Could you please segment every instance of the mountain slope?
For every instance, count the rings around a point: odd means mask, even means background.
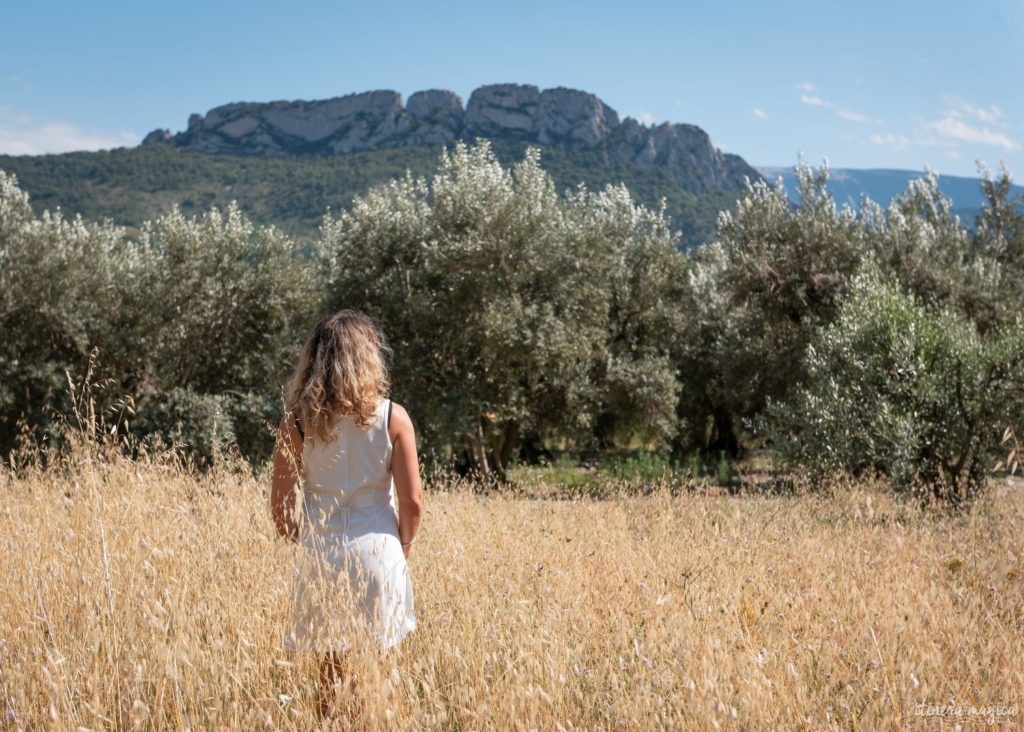
[[[669,123],[648,127],[629,117],[620,121],[618,113],[593,94],[563,87],[541,90],[536,86],[520,84],[494,84],[475,89],[464,108],[460,97],[446,89],[415,92],[405,104],[397,91],[377,90],[323,100],[230,103],[189,117],[187,130],[173,135],[169,130],[154,130],[144,140],[143,145],[167,144],[200,152],[279,157],[306,155],[336,155],[370,150],[437,145],[484,138],[505,143],[531,143],[561,150],[597,152],[607,165],[620,163],[649,168],[663,168],[679,187],[694,193],[742,190],[744,177],[756,179],[759,174],[738,156],[721,153],[704,130],[694,125]]]
[[[298,237],[314,237],[326,209],[340,210],[374,184],[403,175],[408,168],[414,175],[428,175],[436,165],[441,146],[407,146],[327,156],[266,157],[200,153],[168,145],[146,145],[136,148],[37,156],[0,156],[0,168],[16,175],[37,212],[59,207],[69,214],[80,213],[88,219],[108,218],[133,228],[178,204],[189,215],[236,200],[243,210],[258,223],[273,224]],[[541,145],[541,162],[562,191],[583,182],[593,189],[609,183],[625,182],[637,200],[655,207],[663,197],[674,227],[682,231],[684,247],[703,242],[713,230],[718,210],[732,206],[738,194],[720,191],[693,194],[678,186],[663,166],[644,167],[610,159],[599,150],[563,149]],[[522,158],[527,142],[494,142],[495,153],[506,165]]]

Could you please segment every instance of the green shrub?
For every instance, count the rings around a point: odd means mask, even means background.
[[[985,474],[1006,425],[1021,408],[1024,383],[1024,330],[1019,319],[1015,327],[982,339],[974,325],[956,313],[929,309],[872,271],[857,277],[852,293],[834,324],[822,330],[809,348],[804,363],[808,379],[789,401],[772,403],[765,424],[784,453],[819,476],[837,470],[858,474],[876,470],[888,476],[895,490],[922,490],[957,504],[971,498],[983,485]]]
[[[68,372],[75,378],[87,371],[93,347],[100,342],[107,344],[122,336],[133,274],[140,260],[120,229],[108,224],[95,224],[64,217],[59,211],[36,218],[15,178],[0,171],[0,453],[5,454],[14,447],[22,419],[30,426],[36,439],[47,433],[52,411],[68,415],[72,407],[68,392]],[[103,352],[100,361],[106,375],[124,370],[117,353]]]
[[[737,478],[733,465],[724,452],[721,452],[715,467],[715,476],[716,484],[722,486],[731,486],[736,482]]]
[[[144,225],[137,238],[108,223],[96,224],[48,213],[36,218],[14,177],[0,173],[0,384],[0,454],[6,455],[17,443],[21,421],[28,425],[33,438],[52,437],[51,415],[70,413],[68,378],[78,381],[96,359],[96,379],[113,380],[96,393],[98,410],[109,408],[122,396],[133,398],[141,411],[136,433],[150,431],[168,441],[181,438],[195,447],[200,462],[209,457],[214,444],[200,433],[215,428],[216,444],[231,434],[247,457],[264,458],[274,445],[267,422],[277,423],[282,389],[307,330],[321,306],[322,282],[321,259],[275,229],[254,226],[235,205],[189,218],[176,209]],[[199,411],[192,417],[184,412],[190,404]]]
[[[131,424],[135,437],[144,445],[157,445],[182,447],[197,465],[207,466],[213,463],[217,456],[234,444],[235,436],[226,397],[222,395],[201,394],[188,389],[174,388],[155,394],[137,407],[135,418]]]
[[[827,187],[828,170],[813,171],[805,165],[798,166],[800,206],[792,205],[781,183],[773,188],[763,181],[749,184],[735,211],[721,213],[716,241],[692,252],[691,298],[682,302],[687,316],[675,342],[674,358],[681,387],[677,410],[681,422],[680,437],[675,447],[678,455],[694,448],[713,455],[722,450],[734,455],[742,449],[740,428],[744,420],[761,413],[768,399],[784,399],[801,377],[803,354],[816,329],[832,321],[850,281],[860,264],[863,250],[862,228],[851,208],[838,208]]]
[[[614,477],[627,480],[658,480],[672,475],[674,470],[669,458],[661,454],[647,451],[639,451],[632,454],[621,455],[611,459],[607,462],[607,470]]]

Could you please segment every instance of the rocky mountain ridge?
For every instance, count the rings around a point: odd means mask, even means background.
[[[543,145],[594,150],[607,159],[649,167],[662,165],[681,188],[695,193],[742,190],[744,178],[758,179],[761,175],[738,156],[721,152],[701,127],[674,122],[649,127],[628,116],[621,121],[617,112],[591,93],[560,87],[545,89],[523,84],[485,85],[473,91],[467,104],[451,91],[433,89],[416,92],[404,103],[400,94],[387,90],[368,91],[324,100],[226,104],[189,117],[187,130],[174,134],[165,129],[155,130],[144,138],[142,145],[165,144],[202,152],[268,156],[327,155],[414,145],[438,145],[479,138],[521,141]]]

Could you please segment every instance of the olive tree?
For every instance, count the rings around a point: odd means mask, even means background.
[[[651,212],[636,205],[623,188],[559,195],[550,176],[540,166],[539,152],[533,148],[510,170],[499,164],[486,141],[443,151],[437,173],[428,181],[409,176],[374,189],[339,216],[325,219],[322,235],[333,262],[332,305],[362,308],[378,318],[393,347],[395,394],[413,407],[429,443],[449,446],[480,470],[501,476],[524,442],[539,443],[560,438],[586,444],[596,435],[608,443],[629,433],[670,434],[675,387],[667,354],[679,317],[671,303],[674,291],[685,284],[683,265],[662,212]]]
[[[68,378],[77,383],[89,370],[93,352],[99,354],[93,377],[106,382],[106,389],[94,393],[100,411],[123,397],[132,397],[136,413],[123,425],[139,437],[160,436],[164,441],[185,444],[200,461],[208,459],[218,444],[237,443],[248,457],[263,457],[274,444],[267,424],[279,408],[281,386],[297,357],[297,347],[321,304],[323,285],[321,259],[270,227],[256,227],[234,206],[188,219],[176,209],[145,225],[136,240],[111,223],[94,224],[48,212],[36,217],[14,178],[0,171],[0,396],[0,444],[6,452],[14,446],[19,422],[25,421],[38,438],[50,430],[51,414],[71,411]]]
[[[580,258],[586,258],[602,291],[591,300],[592,309],[604,308],[605,338],[590,376],[594,389],[594,436],[600,448],[613,448],[636,435],[660,445],[670,444],[676,433],[675,411],[680,389],[671,352],[688,314],[689,294],[688,260],[678,249],[679,234],[671,230],[663,208],[656,211],[635,203],[625,186],[611,186],[594,194],[583,188],[568,197],[576,221],[579,241],[574,244]]]
[[[59,210],[36,217],[15,178],[0,170],[0,366],[0,447],[4,455],[15,446],[20,422],[24,422],[38,439],[48,431],[53,413],[70,412],[68,374],[77,375],[86,373],[93,347],[119,338],[132,280],[142,263],[120,228],[108,223],[87,223],[79,217],[68,219]],[[117,353],[102,354],[111,371],[121,369]]]
[[[1020,414],[1024,396],[1024,318],[995,334],[982,336],[974,324],[955,310],[932,308],[871,268],[859,276],[835,323],[821,330],[808,349],[803,365],[807,379],[787,400],[772,402],[766,422],[782,452],[817,475],[839,470],[856,474],[877,470],[889,476],[895,490],[925,490],[933,495],[959,503],[971,498],[981,486],[1007,424]]]
[[[803,377],[802,356],[816,329],[832,321],[849,282],[859,266],[862,251],[861,228],[851,208],[838,209],[827,188],[828,169],[815,172],[802,164],[798,169],[799,206],[792,205],[780,181],[773,187],[763,181],[749,182],[734,211],[720,214],[716,240],[693,253],[693,310],[675,351],[682,388],[678,411],[687,439],[679,445],[705,450],[722,450],[735,454],[740,448],[739,433],[744,421],[760,414],[769,398],[783,398]]]
[[[274,445],[269,426],[279,417],[283,385],[298,358],[298,348],[321,307],[324,267],[316,251],[309,252],[275,228],[254,225],[233,202],[224,212],[216,209],[195,217],[186,217],[177,208],[144,225],[136,246],[144,264],[134,278],[128,309],[132,322],[125,324],[126,339],[115,340],[109,347],[126,349],[121,362],[131,362],[126,387],[136,396],[139,433],[156,433],[190,442],[194,451],[207,458],[215,442],[236,443],[248,457],[264,457]]]
[[[989,316],[987,320],[978,317],[974,318],[983,329],[997,328],[1012,321],[1019,315],[1024,297],[1024,195],[1011,196],[1013,185],[1009,171],[1003,167],[998,177],[993,177],[987,169],[982,168],[982,188],[986,201],[977,219],[972,244],[972,253],[984,263],[980,267],[987,275],[982,285],[985,289],[976,296],[989,306],[980,312]]]
[[[501,167],[486,142],[442,152],[439,168],[429,183],[409,177],[378,187],[355,201],[350,211],[324,220],[324,240],[333,257],[332,289],[334,307],[351,306],[363,309],[379,319],[395,353],[394,386],[397,397],[411,405],[429,442],[465,451],[479,470],[503,475],[524,433],[571,434],[585,428],[589,419],[587,372],[603,335],[600,309],[591,305],[605,296],[574,248],[572,222],[548,175],[540,168],[538,152],[532,151],[511,170]]]

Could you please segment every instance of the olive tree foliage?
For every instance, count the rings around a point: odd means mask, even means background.
[[[678,251],[678,233],[671,230],[663,207],[656,211],[635,203],[624,186],[610,186],[594,194],[582,187],[567,198],[580,237],[573,245],[581,258],[588,259],[604,295],[590,304],[603,309],[605,332],[603,346],[591,372],[595,412],[594,435],[598,447],[609,448],[620,446],[636,435],[660,445],[670,444],[678,429],[675,412],[680,389],[672,356],[673,347],[690,313],[689,261]]]
[[[972,322],[953,309],[930,307],[876,269],[868,268],[858,278],[836,321],[821,331],[808,348],[804,361],[805,381],[786,402],[770,402],[766,422],[771,425],[777,444],[789,458],[820,476],[836,470],[857,474],[875,470],[889,476],[895,490],[922,491],[955,503],[969,500],[981,488],[1006,425],[1021,416],[1024,403],[1024,318],[1001,330],[983,337]]]
[[[267,422],[280,407],[280,388],[297,356],[297,347],[320,303],[323,282],[317,260],[274,229],[254,227],[235,206],[188,219],[176,209],[143,227],[140,237],[132,239],[119,227],[65,219],[59,212],[36,217],[14,179],[0,172],[0,397],[0,444],[5,454],[15,445],[19,423],[25,423],[38,438],[52,428],[51,415],[70,412],[68,380],[77,381],[87,373],[92,352],[99,354],[93,377],[109,383],[95,394],[101,411],[127,396],[135,406],[121,426],[136,435],[187,445],[198,462],[210,459],[217,447],[236,442],[249,457],[262,457],[274,445]]]
[[[1021,200],[1011,200],[1012,180],[1005,168],[996,179],[983,167],[981,186],[986,199],[973,231],[953,213],[952,202],[941,194],[934,171],[909,183],[907,189],[885,208],[866,200],[861,213],[869,255],[885,273],[924,304],[955,309],[974,322],[984,334],[1014,322],[1024,290],[1024,217]]]
[[[51,410],[70,413],[68,373],[83,374],[87,369],[92,348],[99,341],[109,342],[119,337],[132,279],[141,266],[140,256],[126,242],[123,230],[113,225],[88,223],[77,217],[69,220],[58,211],[36,217],[15,178],[0,170],[0,447],[4,455],[15,446],[22,421],[34,430],[34,437],[42,437],[49,423]]]
[[[500,471],[510,461],[524,432],[581,431],[587,427],[586,373],[601,337],[600,320],[588,305],[588,295],[602,297],[569,246],[569,219],[549,178],[540,170],[536,154],[529,155],[511,171],[501,167],[486,144],[443,151],[438,171],[429,182],[409,177],[372,190],[338,218],[325,218],[323,229],[327,249],[335,256],[331,287],[335,307],[353,306],[378,318],[394,349],[394,394],[414,413],[427,443],[467,451],[470,460],[483,472]]]
[[[984,330],[994,329],[1011,322],[1019,315],[1024,298],[1024,195],[1011,197],[1013,184],[1009,171],[1004,166],[996,178],[987,169],[982,168],[982,190],[986,198],[986,204],[977,220],[972,250],[979,257],[986,261],[989,275],[985,283],[991,304],[989,320],[975,319]]]
[[[863,249],[862,228],[850,207],[839,209],[826,187],[828,170],[813,171],[803,164],[798,169],[799,206],[792,205],[780,181],[774,186],[750,181],[734,212],[721,213],[716,240],[694,252],[691,279],[694,307],[678,341],[675,356],[682,389],[677,411],[685,429],[678,444],[680,449],[694,447],[704,451],[721,450],[735,454],[739,449],[742,424],[761,412],[769,398],[782,399],[803,377],[802,356],[816,329],[831,322],[852,277],[858,269]]]
[[[1009,172],[1004,166],[997,177],[993,177],[987,169],[982,168],[982,189],[986,199],[986,204],[976,223],[975,251],[995,263],[996,273],[992,280],[993,319],[995,329],[1021,315],[1024,298],[1024,196],[1011,197],[1012,180]],[[1005,430],[1002,443],[1010,449],[1003,464],[1013,472],[1018,472],[1022,463],[1021,436],[1024,432],[1024,414],[1018,414]]]
[[[910,181],[906,190],[895,198],[884,208],[870,199],[863,202],[862,219],[867,229],[868,249],[882,270],[921,301],[931,305],[954,305],[962,302],[969,284],[966,269],[970,258],[968,229],[952,213],[952,203],[940,193],[935,174],[930,172],[926,176]]]
[[[199,440],[205,435],[218,435],[221,442],[238,444],[244,454],[254,457],[266,456],[274,443],[268,426],[277,421],[282,401],[282,387],[297,360],[299,347],[320,306],[324,272],[315,252],[307,252],[277,229],[253,225],[233,202],[224,212],[215,208],[200,216],[186,217],[177,208],[145,225],[135,246],[145,263],[136,278],[130,310],[134,314],[128,351],[139,354],[130,371],[136,396],[140,431],[173,434],[180,424],[186,439]],[[206,457],[213,446],[209,437],[199,453]]]
[[[324,218],[323,240],[332,260],[333,307],[359,307],[379,319],[394,351],[394,394],[412,409],[428,444],[449,446],[481,472],[502,475],[523,444],[540,444],[560,438],[586,443],[597,431],[608,438],[641,426],[670,432],[673,390],[663,341],[673,328],[667,299],[660,315],[643,306],[664,286],[648,277],[674,248],[663,217],[636,206],[622,188],[592,194],[583,189],[563,199],[532,148],[511,170],[501,166],[486,141],[443,152],[437,172],[429,181],[407,177],[373,189],[340,216]],[[598,426],[599,416],[625,395],[634,397],[618,424]],[[633,296],[647,298],[631,308],[627,300]],[[633,261],[650,253],[652,261]],[[654,419],[641,419],[653,409]]]
[[[973,232],[955,215],[932,173],[912,182],[884,208],[866,199],[856,215],[848,209],[838,212],[825,189],[827,171],[800,170],[800,205],[788,208],[781,193],[752,185],[734,215],[722,215],[718,243],[695,255],[694,290],[700,316],[692,321],[693,334],[685,339],[680,362],[684,385],[680,411],[697,430],[690,441],[712,443],[739,420],[767,437],[794,462],[821,474],[832,470],[884,472],[898,490],[924,490],[954,501],[967,500],[979,489],[1006,426],[1019,423],[1023,404],[1020,367],[1024,343],[1021,326],[1022,217],[1020,203],[1009,200],[1011,185],[1006,170],[997,181],[986,175],[983,185],[988,201]]]

